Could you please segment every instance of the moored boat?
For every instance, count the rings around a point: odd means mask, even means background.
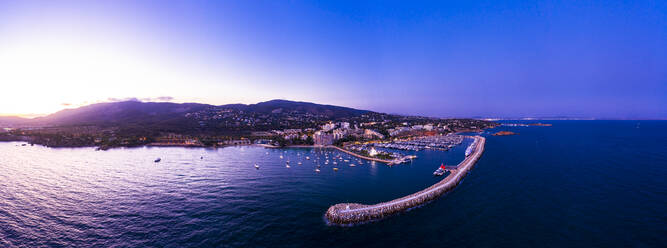
[[[444,163],[432,174],[435,176],[440,176],[444,175],[446,171]]]

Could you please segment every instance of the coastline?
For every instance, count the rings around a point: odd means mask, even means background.
[[[418,206],[435,199],[441,195],[454,189],[471,169],[481,156],[484,150],[485,142],[485,138],[480,136],[474,136],[476,144],[475,151],[471,156],[465,158],[448,176],[435,184],[425,189],[407,196],[389,201],[371,205],[367,205],[356,203],[341,203],[333,205],[327,210],[325,216],[328,221],[335,224],[354,224],[381,219],[387,216]]]
[[[369,161],[384,163],[390,165],[401,163],[400,161],[391,160],[369,157],[332,145],[298,145],[278,146],[267,144],[242,144],[219,146],[216,145],[212,146],[207,146],[199,144],[186,144],[164,143],[151,143],[140,145],[103,146],[93,146],[89,145],[81,146],[49,146],[37,143],[33,143],[28,140],[14,140],[0,141],[1,142],[26,142],[31,145],[39,145],[50,148],[94,148],[98,151],[104,151],[112,149],[121,148],[155,147],[171,147],[194,148],[221,148],[239,146],[252,146],[275,149],[288,148],[317,148],[334,149],[352,156]],[[457,132],[457,134],[461,135]]]

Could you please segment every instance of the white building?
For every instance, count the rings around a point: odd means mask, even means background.
[[[333,136],[332,134],[328,134],[322,131],[316,131],[313,136],[313,140],[315,145],[329,145],[333,144]]]
[[[336,126],[335,124],[331,123],[326,123],[328,124],[322,125],[322,130],[325,132],[327,132],[334,129]]]
[[[369,129],[365,129],[363,137],[367,139],[372,139],[376,137],[380,139],[384,139],[384,135],[383,135],[376,131]]]
[[[341,128],[333,130],[333,137],[334,141],[337,140],[341,139],[347,136],[348,132],[344,129]]]

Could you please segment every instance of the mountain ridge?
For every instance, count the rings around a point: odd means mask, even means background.
[[[215,105],[199,103],[146,102],[140,101],[125,101],[97,103],[70,109],[65,109],[49,115],[32,119],[10,116],[0,117],[0,124],[7,126],[25,125],[38,126],[96,125],[113,125],[131,122],[143,124],[166,123],[181,123],[189,121],[184,114],[214,108],[253,112],[261,114],[273,114],[285,112],[294,112],[325,116],[332,119],[357,116],[367,113],[376,113],[368,110],[362,110],[346,107],[280,99],[274,99],[253,104],[235,104]]]

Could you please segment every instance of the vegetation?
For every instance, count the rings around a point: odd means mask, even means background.
[[[319,129],[321,125],[331,122],[347,122],[352,127],[375,130],[386,137],[390,136],[389,130],[398,127],[407,127],[414,125],[432,124],[448,131],[469,130],[479,130],[497,125],[492,122],[468,119],[443,119],[423,117],[394,115],[334,106],[278,100],[249,105],[238,104],[217,106],[192,103],[181,104],[171,103],[147,103],[135,101],[93,104],[76,109],[65,110],[49,116],[30,120],[13,118],[4,118],[0,120],[0,127],[13,127],[11,131],[0,133],[0,140],[22,140],[53,147],[99,146],[104,148],[122,146],[137,146],[164,141],[174,143],[195,141],[194,145],[215,146],[231,140],[265,139],[282,146],[291,145],[313,145],[312,133]],[[277,130],[298,129],[298,137],[288,139]],[[361,139],[351,135],[334,142],[338,146]],[[268,131],[266,136],[252,136],[251,132]],[[303,139],[305,133],[308,137]]]

